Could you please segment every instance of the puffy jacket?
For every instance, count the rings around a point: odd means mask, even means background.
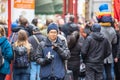
[[[0,73],[7,74],[11,73],[10,72],[10,62],[13,57],[13,55],[12,48],[9,42],[6,37],[2,36],[4,37],[0,37],[0,45],[2,50],[2,54],[4,57],[4,61],[5,61],[3,65],[0,69]]]
[[[65,71],[64,60],[69,58],[70,56],[70,52],[65,44],[65,43],[62,42],[60,38],[57,38],[56,42],[55,43],[59,45],[59,46],[58,50],[54,50],[52,49],[52,45],[51,41],[47,38],[45,42],[42,41],[39,45],[36,53],[36,57],[35,58],[37,63],[41,65],[41,70],[40,74],[41,72],[40,76],[41,78],[53,76],[53,77],[62,78],[64,77],[65,73]],[[54,58],[51,63],[47,64],[49,63],[45,63],[47,62],[45,59],[45,58],[48,53],[49,52],[52,54],[50,55],[54,55]]]

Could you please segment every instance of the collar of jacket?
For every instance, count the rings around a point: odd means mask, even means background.
[[[46,40],[45,46],[50,47],[52,46],[52,43],[47,37]],[[58,45],[62,46],[62,42],[58,36],[55,43],[60,44]]]

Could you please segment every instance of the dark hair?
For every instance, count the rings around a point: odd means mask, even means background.
[[[79,36],[80,36],[78,31],[74,31],[69,37],[68,35],[68,48],[70,49],[74,47],[78,41],[79,40]]]
[[[69,21],[74,22],[74,16],[72,14],[69,19]]]
[[[39,19],[35,18],[32,20],[32,24],[35,24],[33,25],[37,26],[38,20]]]

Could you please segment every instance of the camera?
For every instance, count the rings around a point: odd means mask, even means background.
[[[49,51],[47,57],[49,59],[54,59],[54,55],[51,55],[51,53]]]

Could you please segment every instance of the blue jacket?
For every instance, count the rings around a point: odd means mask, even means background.
[[[4,57],[4,63],[2,67],[0,69],[0,73],[7,74],[11,73],[10,72],[10,62],[13,57],[12,47],[11,46],[9,42],[6,37],[2,36],[1,38],[0,36],[0,45],[2,50],[2,54]]]
[[[41,66],[41,70],[40,74],[41,72],[40,77],[42,78],[49,77],[53,76],[51,77],[63,78],[65,75],[65,71],[64,60],[69,58],[70,56],[70,52],[66,46],[65,47],[65,43],[64,43],[58,38],[55,43],[59,44],[60,46],[60,48],[56,51],[52,49],[52,45],[51,41],[47,38],[45,42],[41,42],[39,46],[38,46],[36,58],[38,64],[39,63]],[[45,60],[46,54],[47,56],[49,51],[51,54],[52,55],[54,55],[54,58],[50,64],[45,64]]]

